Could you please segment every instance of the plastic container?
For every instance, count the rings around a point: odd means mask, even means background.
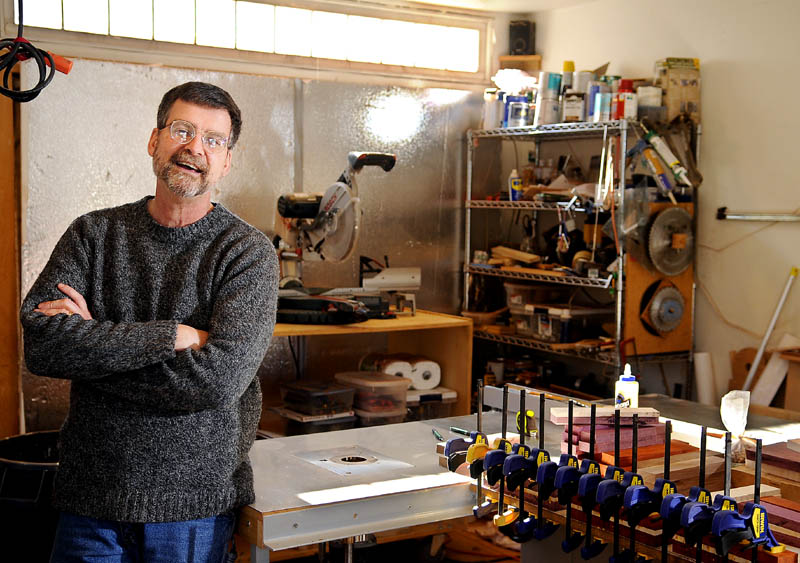
[[[402,423],[405,419],[407,410],[404,408],[390,411],[378,412],[356,409],[355,412],[358,418],[360,426],[367,427],[387,424]]]
[[[630,364],[626,363],[623,374],[620,375],[619,379],[615,384],[615,408],[638,408],[638,404],[639,384],[635,377],[632,373]]]
[[[355,388],[324,382],[304,381],[285,384],[281,386],[281,395],[286,407],[297,412],[309,415],[335,414],[352,410],[355,391]]]
[[[3,561],[49,561],[59,513],[52,507],[51,500],[54,476],[58,466],[58,431],[46,431],[29,433],[0,440],[0,542]]]
[[[345,417],[306,422],[302,422],[290,419],[287,419],[287,435],[300,435],[350,429],[355,427],[357,420],[356,416]]]
[[[594,335],[595,325],[599,325],[602,319],[613,314],[613,309],[599,309],[570,306],[543,306],[530,305],[523,307],[510,307],[512,322],[517,334],[530,337],[541,341],[553,343],[564,343],[576,341]]]
[[[355,388],[354,409],[376,413],[384,413],[401,411],[405,416],[406,406],[406,394],[411,380],[393,375],[374,372],[343,372],[335,375],[335,379],[342,384]]]
[[[451,416],[452,405],[457,401],[457,392],[453,390],[443,387],[438,387],[428,390],[409,390],[407,394],[407,403],[408,413],[406,419],[408,421],[426,420],[440,418],[445,418]]]
[[[506,294],[506,305],[510,308],[518,308],[533,304],[548,303],[558,302],[566,297],[568,290],[561,288],[556,288],[544,285],[524,284],[509,282],[504,282],[504,286]]]

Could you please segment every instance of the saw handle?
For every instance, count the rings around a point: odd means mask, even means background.
[[[394,166],[396,162],[396,155],[387,153],[352,152],[348,153],[348,163],[351,169],[358,172],[363,166],[380,166],[385,172],[389,172]]]

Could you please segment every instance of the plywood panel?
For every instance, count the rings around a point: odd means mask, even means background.
[[[0,279],[0,438],[18,434],[20,430],[19,349],[18,326],[19,284],[19,263],[18,252],[19,230],[19,194],[17,172],[16,146],[18,146],[18,137],[14,123],[14,106],[8,98],[0,96],[0,207],[3,211],[0,215],[0,272],[4,272]]]

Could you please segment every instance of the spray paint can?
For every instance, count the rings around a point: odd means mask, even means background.
[[[608,85],[600,81],[591,81],[587,87],[587,94],[585,99],[586,115],[585,121],[594,121],[594,112],[596,96],[599,93],[609,92],[609,88]]]
[[[568,89],[573,89],[574,79],[574,62],[570,60],[565,60],[563,63],[562,79],[561,84],[561,90],[562,96]]]
[[[561,74],[543,71],[541,71],[539,75],[538,89],[536,98],[537,104],[541,100],[558,100],[561,90],[561,82],[562,78]]]
[[[510,201],[519,201],[522,196],[522,181],[516,169],[513,169],[510,174],[508,178],[508,183],[509,197]]]
[[[611,111],[612,93],[608,93],[597,93],[595,97],[595,104],[593,116],[593,121],[596,122],[611,121]]]

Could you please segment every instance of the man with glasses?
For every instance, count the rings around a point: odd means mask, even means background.
[[[261,392],[256,374],[272,334],[276,311],[278,269],[275,251],[266,236],[211,199],[210,189],[230,171],[233,148],[241,130],[240,110],[227,92],[213,85],[191,81],[168,91],[162,100],[148,145],[156,178],[155,195],[123,206],[93,212],[76,219],[62,237],[20,308],[27,367],[35,375],[71,379],[70,411],[60,433],[60,459],[53,502],[61,512],[51,561],[158,562],[225,562],[237,508],[255,501],[249,454],[260,416]]]

